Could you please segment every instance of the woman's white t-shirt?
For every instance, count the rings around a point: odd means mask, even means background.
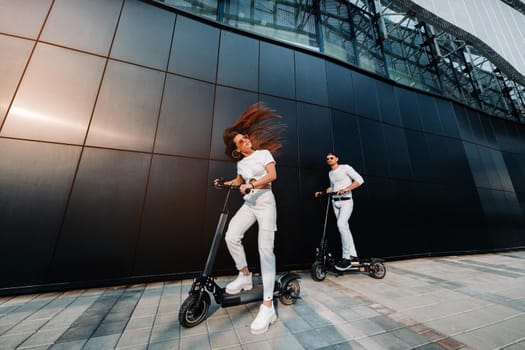
[[[237,172],[244,180],[246,184],[252,179],[258,180],[263,177],[267,174],[266,170],[266,166],[270,163],[276,163],[271,153],[267,150],[257,150],[249,156],[244,158],[237,162]]]

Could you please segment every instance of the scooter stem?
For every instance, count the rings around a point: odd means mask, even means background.
[[[324,241],[326,233],[327,224],[328,218],[328,213],[330,208],[331,198],[332,197],[331,193],[329,193],[327,199],[327,203],[325,213],[324,223],[323,228],[323,235],[322,240]]]
[[[222,236],[227,219],[228,215],[228,210],[221,212],[219,220],[214,236],[208,257],[206,263],[203,273],[203,276],[206,277],[210,275],[212,271],[217,252],[221,242]]]
[[[216,256],[218,250],[220,245],[225,226],[228,216],[228,211],[227,206],[229,199],[230,194],[232,187],[228,186],[227,192],[222,211],[221,211],[219,219],[210,249],[202,276],[207,277],[211,274]]]

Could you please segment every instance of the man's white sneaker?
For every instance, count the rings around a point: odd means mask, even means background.
[[[274,309],[273,305],[270,307],[264,306],[266,305],[261,304],[258,314],[254,320],[251,324],[250,330],[252,334],[256,335],[260,335],[266,333],[270,325],[277,320],[277,316]]]
[[[252,281],[252,274],[250,271],[249,275],[245,275],[241,272],[239,272],[239,274],[236,279],[230,282],[226,285],[226,293],[231,294],[237,294],[241,292],[243,290],[250,290],[253,288]]]

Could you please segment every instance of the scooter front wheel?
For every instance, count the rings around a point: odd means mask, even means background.
[[[311,274],[312,278],[316,281],[322,281],[326,278],[327,272],[326,274],[326,269],[323,263],[319,261],[317,261],[312,264],[311,270]]]
[[[179,320],[182,326],[189,328],[196,326],[206,319],[207,314],[211,301],[208,293],[203,292],[199,299],[199,294],[190,294],[186,299],[181,306],[179,313]]]

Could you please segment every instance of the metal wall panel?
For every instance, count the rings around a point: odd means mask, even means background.
[[[325,64],[324,60],[317,57],[308,55],[301,52],[296,51],[295,56],[295,87],[297,100],[325,106],[328,104],[328,99]]]
[[[442,100],[436,100],[436,104],[439,114],[439,116],[443,130],[443,134],[446,136],[459,138],[459,134],[455,112],[453,108],[453,104],[451,102]]]
[[[53,0],[26,0],[24,1],[2,1],[2,11],[0,11],[0,33],[2,33],[34,39],[39,35],[42,26],[50,9]]]
[[[333,150],[333,143],[331,129],[330,110],[326,108],[302,103],[298,103],[298,135],[300,163],[300,167],[317,167],[324,166],[325,158],[326,153]]]
[[[177,155],[181,155],[205,158],[209,156],[214,96],[214,88],[212,84],[168,74],[164,92],[159,124],[156,136],[155,152]]]
[[[381,119],[384,123],[393,125],[398,126],[403,126],[402,122],[396,94],[394,86],[377,80],[376,84],[378,96],[379,108]]]
[[[472,174],[477,187],[488,188],[491,186],[489,181],[487,172],[485,170],[478,147],[474,144],[465,142],[464,147]]]
[[[389,177],[397,179],[403,179],[408,180],[412,179],[412,173],[409,154],[404,129],[395,127],[388,125],[383,125],[383,129],[385,141],[385,157],[387,164]]]
[[[51,280],[56,282],[61,281],[76,281],[109,279],[130,276],[133,268],[134,258],[140,227],[148,171],[151,157],[145,154],[104,149],[84,148],[78,171],[71,194],[71,198],[64,219],[64,224],[57,243],[56,251],[51,270]]]
[[[466,108],[463,106],[455,104],[454,107],[458,128],[461,138],[466,141],[475,143],[475,139],[473,134],[471,125],[468,116]]]
[[[104,56],[108,55],[112,43],[113,37],[122,6],[123,0],[110,1],[104,0],[94,0],[90,1],[78,0],[55,0],[53,6],[41,35],[42,40],[58,45],[92,53]]]
[[[431,174],[429,165],[431,161],[425,138],[425,134],[410,130],[405,130],[405,131],[409,153],[410,157],[414,180],[419,181],[423,181],[430,182],[432,174]]]
[[[406,89],[396,88],[396,93],[404,127],[409,129],[418,130],[422,130],[422,126],[419,106],[418,105],[418,93]]]
[[[290,49],[267,43],[261,41],[260,46],[259,89],[260,93],[267,94],[284,98],[295,98],[295,79],[294,56],[294,51]]]
[[[452,138],[443,139],[446,143],[444,144],[446,153],[447,151],[448,157],[446,163],[448,171],[444,178],[446,183],[472,188],[475,187],[473,177],[473,171],[469,166],[469,161],[465,146],[467,144],[460,140]]]
[[[418,97],[418,105],[421,111],[424,111],[424,117],[421,118],[422,126],[424,131],[429,133],[440,134],[442,133],[442,129],[437,109],[434,102],[434,98],[426,95],[420,94]]]
[[[170,72],[214,83],[216,79],[220,29],[216,28],[191,20],[182,16],[177,17],[168,70]]]
[[[83,144],[98,90],[104,67],[104,59],[95,56],[87,55],[71,50],[45,44],[38,44],[33,54],[29,65],[5,121],[0,135],[4,136],[76,144]]]
[[[516,192],[525,192],[525,155],[521,154],[503,153],[504,160],[507,167],[512,184]]]
[[[0,138],[0,272],[0,289],[12,286],[44,284],[47,279],[47,271],[51,263],[73,180],[81,149],[80,147],[29,141],[13,140]]]
[[[110,60],[107,67],[86,141],[87,145],[139,151],[152,151],[154,139],[159,113],[165,74],[155,70],[149,69],[126,63]]]
[[[328,99],[331,108],[338,109],[346,112],[355,113],[356,109],[356,99],[355,97],[356,93],[354,89],[353,82],[352,72],[345,68],[330,62],[326,62],[326,75]]]
[[[186,271],[196,271],[204,266],[203,256],[199,256],[194,248],[195,242],[200,242],[205,247],[212,243],[208,241],[209,233],[204,232],[204,216],[208,189],[210,182],[208,178],[208,161],[186,158],[163,156],[153,156],[151,171],[149,178],[147,195],[145,201],[140,235],[137,245],[133,274],[138,275],[150,275],[152,271],[163,274],[181,270]]]
[[[380,116],[378,100],[378,91],[376,87],[376,81],[373,79],[365,75],[356,73],[352,74],[354,83],[356,95],[356,100],[357,114],[371,119],[380,120]]]
[[[133,1],[127,0],[124,5],[115,36],[110,56],[113,58],[153,68],[165,70],[167,68],[172,37],[175,20],[175,14],[149,5],[140,1]]]
[[[1,126],[19,82],[28,60],[34,43],[28,40],[23,40],[14,38],[0,34],[0,62],[3,62],[0,66],[0,75],[2,78],[2,83],[0,86],[0,126]]]
[[[221,31],[219,57],[217,77],[217,83],[220,84],[252,91],[257,91],[259,85],[258,81],[259,73],[259,41],[234,33],[226,31]]]
[[[366,172],[367,175],[380,176],[387,176],[388,173],[387,168],[385,142],[383,131],[383,125],[379,122],[365,118],[361,118],[359,123],[360,127],[360,133],[363,150],[363,154]]]
[[[359,118],[354,115],[335,110],[332,110],[332,127],[334,142],[334,150],[340,158],[340,161],[351,164],[358,172],[364,172],[365,168],[363,158],[363,151],[361,141],[361,135],[359,125]]]

